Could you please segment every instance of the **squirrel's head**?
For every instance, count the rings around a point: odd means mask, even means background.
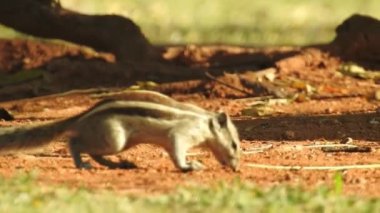
[[[224,113],[219,113],[209,119],[209,127],[211,132],[214,138],[208,142],[211,150],[219,162],[223,165],[227,165],[233,169],[234,171],[238,170],[240,155],[240,142],[239,138],[238,133],[235,126],[231,121],[228,115]]]

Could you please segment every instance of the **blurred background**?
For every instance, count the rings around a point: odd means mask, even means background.
[[[380,0],[316,0],[312,1],[298,0],[278,0],[274,1],[262,0],[206,0],[191,0],[187,1],[169,0],[114,0],[110,1],[102,0],[61,0],[62,7],[88,14],[119,14],[130,18],[140,26],[150,41],[157,44],[185,44],[193,43],[202,44],[206,43],[221,44],[219,43],[253,46],[302,45],[330,42],[335,36],[334,28],[345,19],[355,13],[365,14],[380,19]],[[0,37],[5,38],[20,37],[24,36],[1,25],[0,30]]]

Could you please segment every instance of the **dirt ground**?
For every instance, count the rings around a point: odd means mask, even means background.
[[[10,155],[0,156],[0,175],[7,177],[12,177],[22,171],[38,171],[38,179],[40,184],[63,184],[74,187],[83,186],[93,188],[109,189],[136,194],[157,193],[170,191],[178,186],[204,185],[213,184],[223,180],[230,181],[237,179],[250,182],[260,186],[269,186],[281,184],[301,185],[307,188],[314,188],[324,184],[330,185],[337,171],[330,170],[337,166],[380,164],[380,101],[375,92],[380,91],[377,79],[351,76],[337,71],[342,64],[352,61],[365,68],[379,68],[378,58],[352,52],[347,55],[341,53],[339,49],[340,40],[328,45],[305,47],[255,48],[228,46],[191,46],[167,47],[163,57],[175,64],[196,68],[206,68],[212,71],[222,71],[226,73],[214,79],[192,80],[161,84],[154,88],[178,100],[192,103],[213,111],[224,110],[231,115],[239,130],[243,152],[240,171],[236,173],[219,165],[209,151],[196,148],[190,151],[189,158],[198,159],[208,167],[204,170],[183,174],[176,169],[163,149],[150,145],[141,145],[111,158],[116,159],[127,159],[136,163],[139,168],[134,170],[108,169],[93,162],[94,170],[76,170],[65,145],[66,137],[57,138],[51,145],[42,149]],[[88,69],[101,66],[105,70],[104,63],[113,63],[113,59],[106,54],[97,55],[72,47],[28,41],[12,41],[2,40],[0,44],[0,68],[6,73],[12,73],[15,69],[37,68],[42,66],[49,71],[62,72],[83,69],[77,62],[88,60],[91,65]],[[19,126],[70,117],[87,109],[107,95],[96,92],[87,93],[65,93],[60,95],[12,100],[19,95],[2,97],[1,107],[13,113],[15,120],[8,121],[4,119],[0,121],[0,126]],[[380,169],[370,169],[350,168],[342,171],[344,182],[344,192],[351,195],[380,196]],[[352,144],[370,148],[369,152],[325,152],[320,146],[343,144],[347,138],[353,138]],[[268,166],[302,166],[297,169],[272,168]],[[92,87],[109,86],[109,84],[99,85],[97,80],[90,80]],[[319,169],[307,169],[313,166],[323,167]],[[258,164],[266,166],[266,168],[258,168]],[[65,65],[54,66],[63,61]]]

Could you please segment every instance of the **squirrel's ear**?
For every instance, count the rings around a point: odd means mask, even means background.
[[[228,115],[225,113],[219,113],[209,119],[209,125],[210,129],[217,129],[222,128],[226,126],[227,126]]]
[[[227,123],[228,117],[226,113],[222,112],[223,113],[219,113],[217,116],[217,119],[220,126],[222,126],[222,127],[227,125]]]

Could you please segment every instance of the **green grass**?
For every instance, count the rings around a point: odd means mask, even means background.
[[[112,13],[119,14],[132,18],[142,29],[149,39],[155,43],[225,43],[263,46],[268,45],[301,45],[328,42],[334,38],[334,28],[345,19],[355,13],[367,14],[380,19],[380,2],[376,0],[320,0],[316,1],[294,0],[278,0],[274,1],[262,0],[241,0],[237,1],[225,0],[193,0],[189,1],[167,0],[157,0],[153,1],[143,0],[115,0],[111,1],[99,0],[61,0],[63,6],[83,13],[96,14]],[[0,29],[0,37],[16,37],[15,31]]]
[[[0,212],[216,212],[333,212],[380,212],[380,200],[363,198],[357,199],[341,196],[341,179],[335,178],[336,185],[335,189],[328,189],[322,186],[319,190],[305,192],[299,188],[281,186],[268,189],[262,189],[236,181],[230,184],[222,183],[212,187],[202,188],[181,188],[172,193],[152,196],[138,196],[124,195],[109,191],[96,191],[85,189],[69,189],[64,187],[40,186],[35,182],[35,175],[24,174],[12,179],[0,178]]]

